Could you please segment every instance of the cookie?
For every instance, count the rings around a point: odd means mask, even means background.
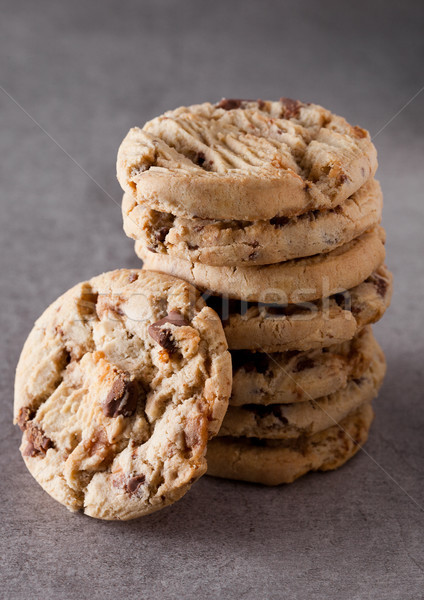
[[[383,228],[377,227],[346,244],[326,254],[297,259],[272,265],[244,267],[216,267],[175,259],[168,256],[151,253],[139,242],[135,243],[137,255],[143,260],[146,269],[170,274],[190,282],[201,290],[224,296],[253,302],[276,303],[280,304],[306,302],[329,296],[358,285],[383,263],[385,255],[384,242],[385,236]]]
[[[367,326],[351,340],[343,343],[301,352],[268,353],[244,351],[231,351],[233,368],[233,380],[230,406],[254,405],[267,406],[273,404],[285,404],[300,403],[329,395],[345,387],[350,379],[360,379],[373,358],[379,351],[379,346],[373,335],[371,327]]]
[[[376,397],[385,373],[385,359],[381,348],[377,348],[367,368],[359,378],[350,379],[345,387],[329,395],[318,398],[292,404],[273,404],[266,406],[254,405],[230,406],[223,421],[220,431],[219,436],[243,437],[267,439],[289,439],[316,433],[338,423],[350,413],[366,402],[370,402]]]
[[[381,189],[377,181],[371,179],[342,204],[330,209],[321,211],[309,211],[297,217],[279,217],[266,221],[231,221],[176,217],[168,213],[162,213],[138,204],[130,194],[124,194],[123,209],[124,230],[129,237],[140,241],[140,245],[152,252],[168,255],[173,258],[215,266],[247,266],[272,264],[302,257],[329,252],[342,245],[349,242],[380,222],[382,209],[382,198]]]
[[[259,483],[267,485],[278,485],[284,483],[290,483],[310,471],[324,471],[333,470],[341,466],[354,455],[366,441],[373,418],[373,410],[369,402],[353,412],[336,425],[308,437],[303,437],[292,440],[262,440],[251,438],[240,438],[226,437],[213,439],[208,446],[208,474],[219,477]]]
[[[319,106],[283,98],[278,102],[226,100],[215,105],[208,103],[180,108],[153,119],[140,128],[131,129],[122,143],[117,157],[117,175],[122,188],[133,196],[139,204],[178,216],[253,221],[271,219],[278,216],[292,216],[310,210],[331,208],[340,204],[359,189],[375,173],[377,166],[376,152],[368,132],[358,126],[352,127],[342,118]]]
[[[193,287],[172,277],[144,271],[123,269],[104,274],[72,288],[51,305],[37,321],[23,348],[16,375],[14,419],[23,431],[21,452],[29,471],[48,493],[71,510],[81,510],[90,516],[105,519],[129,519],[150,513],[179,499],[206,470],[205,452],[208,438],[217,433],[226,410],[231,389],[231,362],[220,320],[214,311],[205,304]]]
[[[282,352],[294,350],[302,351],[317,348],[326,347],[352,339],[364,326],[377,322],[390,305],[392,290],[392,275],[384,264],[359,285],[343,293],[318,301],[308,303],[304,305],[289,305],[285,307],[232,301],[217,297],[210,297],[207,301],[220,315],[223,320],[225,333],[229,347],[233,350],[244,349],[262,352]]]

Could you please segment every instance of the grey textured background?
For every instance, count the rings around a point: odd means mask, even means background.
[[[20,433],[11,425],[14,368],[22,345],[36,317],[59,294],[77,282],[111,268],[138,265],[130,243],[121,230],[120,191],[114,175],[116,150],[128,128],[176,105],[226,97],[277,98],[283,95],[321,103],[377,134],[424,84],[423,2],[243,1],[205,3],[198,1],[29,1],[0,2],[1,112],[1,351],[0,520],[1,568],[4,580],[0,596],[8,599],[211,598],[369,599],[414,599],[422,597],[424,580],[423,527],[423,417],[424,281],[423,124],[424,92],[413,100],[376,138],[380,162],[379,176],[385,193],[384,223],[388,234],[388,262],[396,277],[396,290],[390,311],[376,329],[388,360],[388,374],[376,406],[377,416],[366,451],[337,473],[309,475],[291,486],[275,489],[203,478],[184,499],[169,509],[133,523],[106,523],[71,514],[45,494],[27,472],[18,452]]]

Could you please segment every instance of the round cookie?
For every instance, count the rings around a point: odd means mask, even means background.
[[[385,237],[383,228],[377,227],[365,233],[348,243],[326,254],[297,259],[272,265],[244,267],[216,267],[175,259],[169,256],[151,253],[139,242],[135,243],[136,253],[143,260],[145,268],[154,271],[164,272],[181,278],[193,284],[199,289],[230,298],[234,298],[252,302],[273,303],[279,304],[308,302],[331,295],[357,286],[383,263],[385,255],[384,243]]]
[[[209,103],[179,108],[153,119],[140,128],[131,129],[122,143],[117,157],[117,177],[123,189],[133,195],[139,204],[178,216],[212,219],[267,220],[279,216],[292,216],[309,210],[330,208],[340,204],[355,192],[375,173],[377,166],[376,151],[366,130],[349,125],[344,119],[319,106],[283,98],[276,102],[260,101],[224,100],[215,105]]]
[[[273,404],[268,406],[246,405],[238,407],[230,406],[224,418],[220,431],[219,436],[243,437],[267,439],[289,439],[312,435],[336,424],[357,408],[367,402],[371,402],[376,396],[383,380],[386,366],[383,352],[379,347],[366,370],[359,379],[350,379],[345,387],[329,395],[313,400],[291,404]]]
[[[150,513],[179,499],[206,470],[205,452],[208,438],[217,433],[228,405],[231,388],[231,361],[220,320],[214,311],[206,305],[192,286],[169,276],[138,270],[123,269],[101,275],[74,287],[53,303],[37,321],[23,348],[16,374],[14,418],[23,432],[21,451],[29,471],[48,493],[71,510],[81,510],[95,518],[126,520]]]
[[[316,254],[327,253],[357,237],[380,222],[382,209],[382,194],[378,181],[370,180],[341,205],[331,209],[319,211],[310,211],[296,217],[279,217],[266,221],[231,221],[176,217],[168,213],[162,213],[138,204],[130,194],[124,194],[122,209],[125,233],[152,252],[183,260],[215,266],[238,266],[267,265]]]
[[[270,485],[290,483],[310,471],[326,471],[336,469],[352,458],[366,441],[373,418],[373,410],[370,404],[365,404],[342,420],[339,424],[308,437],[303,437],[292,440],[261,440],[249,438],[234,438],[230,437],[216,438],[209,443],[207,456],[208,462],[208,475]]]
[[[233,350],[244,349],[269,353],[295,350],[302,351],[317,348],[325,347],[352,339],[364,326],[374,323],[380,319],[389,306],[392,293],[392,275],[386,266],[382,265],[361,284],[343,293],[306,305],[290,305],[286,307],[233,302],[217,297],[208,298],[208,303],[221,315],[229,348]]]
[[[371,327],[367,326],[351,340],[343,343],[301,352],[267,353],[245,351],[232,351],[233,379],[230,406],[256,405],[265,406],[276,404],[285,404],[300,403],[326,396],[344,388],[350,379],[359,379],[368,367],[372,359],[379,351],[379,346],[373,335]]]

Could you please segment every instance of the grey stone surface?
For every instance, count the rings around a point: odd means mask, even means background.
[[[393,118],[424,84],[422,68],[424,55],[423,2],[280,2],[268,0],[202,3],[197,1],[24,1],[1,2],[1,162],[1,340],[0,531],[2,584],[0,597],[7,599],[212,598],[369,599],[417,599],[423,596],[423,432],[424,280],[423,124],[424,92]],[[14,370],[22,344],[36,317],[59,294],[78,281],[112,268],[139,264],[121,228],[120,191],[114,175],[116,149],[129,127],[177,105],[229,96],[277,98],[283,95],[316,101],[372,130],[380,157],[379,175],[385,194],[384,224],[388,235],[388,262],[397,279],[392,308],[376,329],[388,360],[388,374],[376,406],[377,417],[366,450],[339,472],[310,475],[290,486],[272,489],[204,477],[183,500],[172,507],[134,523],[106,523],[71,514],[45,494],[27,472],[18,452],[20,433],[11,425]]]

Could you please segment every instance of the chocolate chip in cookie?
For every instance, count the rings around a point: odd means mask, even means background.
[[[114,418],[121,415],[127,417],[134,413],[137,403],[137,397],[134,388],[131,384],[128,373],[121,375],[114,381],[110,390],[102,404],[102,409],[106,417]]]
[[[33,457],[39,454],[45,455],[49,448],[53,447],[53,441],[46,436],[39,425],[32,422],[30,422],[26,425],[25,432],[25,438],[27,445],[23,451],[23,455],[29,457]]]
[[[177,347],[173,338],[172,331],[169,329],[163,328],[164,325],[169,324],[179,327],[184,326],[188,326],[189,322],[177,311],[172,311],[163,318],[149,326],[148,332],[151,337],[160,345],[171,354],[177,350]]]

